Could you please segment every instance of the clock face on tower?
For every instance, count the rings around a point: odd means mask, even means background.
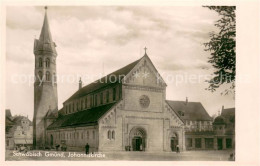
[[[148,96],[144,95],[142,95],[139,100],[139,102],[141,106],[141,107],[146,108],[149,106],[150,102],[150,100]]]

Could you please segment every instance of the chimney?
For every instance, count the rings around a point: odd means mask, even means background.
[[[81,78],[80,76],[79,85],[79,89],[83,88],[82,87],[82,83]]]
[[[188,102],[188,97],[186,97],[186,103],[185,103],[187,106]]]

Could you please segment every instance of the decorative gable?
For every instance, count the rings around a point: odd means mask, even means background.
[[[156,69],[147,55],[145,55],[139,62],[126,76],[123,81],[124,83],[129,84],[139,85],[153,87],[166,87],[166,84]]]
[[[180,127],[184,125],[184,123],[177,114],[173,109],[172,111],[172,109],[167,103],[166,101],[165,103],[164,112],[166,117],[169,118],[170,122],[170,126],[173,127]]]

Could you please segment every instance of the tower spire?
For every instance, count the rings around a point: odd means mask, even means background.
[[[50,53],[50,52],[54,53],[55,56],[57,56],[56,48],[56,44],[53,42],[52,37],[49,26],[48,18],[47,13],[47,6],[45,6],[45,14],[43,24],[40,35],[39,40],[35,39],[34,48],[34,53],[37,54],[40,52],[45,51]]]
[[[47,9],[48,9],[46,5],[45,7],[45,13],[43,25],[41,31],[40,37],[39,40],[44,43],[50,43],[52,42],[52,38],[50,30],[49,25],[47,14]]]

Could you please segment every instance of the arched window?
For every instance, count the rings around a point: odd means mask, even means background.
[[[113,101],[117,100],[116,99],[116,88],[113,88]]]
[[[115,139],[115,131],[112,131],[112,139]]]
[[[107,91],[106,94],[106,103],[109,103],[109,91]]]
[[[108,139],[111,139],[111,131],[109,129],[107,136]]]
[[[81,110],[83,110],[83,100],[81,100]]]
[[[50,59],[48,58],[46,58],[46,68],[49,68],[50,66]]]
[[[102,106],[103,102],[103,93],[100,93],[100,103]]]
[[[39,58],[39,67],[42,67],[42,58]]]
[[[85,99],[85,108],[87,108],[87,96]]]
[[[50,72],[48,70],[46,73],[46,81],[50,81]]]
[[[38,79],[41,80],[42,80],[43,75],[41,70],[40,72],[39,70],[38,75]]]

